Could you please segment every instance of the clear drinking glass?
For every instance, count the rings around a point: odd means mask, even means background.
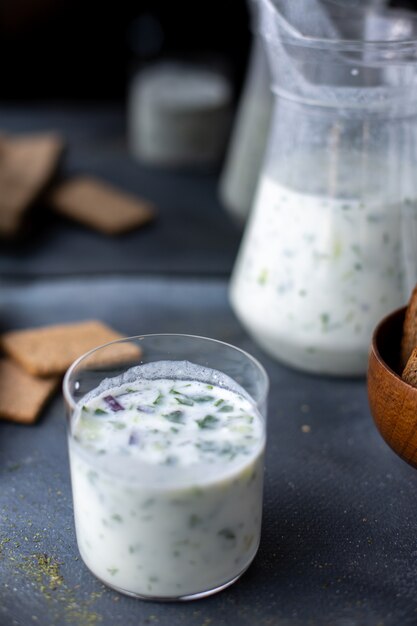
[[[235,312],[256,341],[273,356],[297,368],[334,375],[364,375],[372,330],[385,313],[404,304],[417,277],[417,20],[412,14],[382,9],[379,2],[354,3],[340,0],[261,0],[261,31],[265,40],[275,101],[268,146],[255,200],[232,277],[230,295]]]
[[[87,567],[104,583],[121,592],[138,597],[162,600],[185,600],[203,597],[227,587],[240,577],[252,561],[258,549],[261,529],[264,452],[268,379],[263,367],[246,352],[220,341],[195,336],[166,334],[141,336],[117,341],[95,349],[78,359],[70,368],[65,376],[63,388],[67,411],[69,452],[76,532],[79,551]],[[204,397],[182,396],[173,387],[162,403],[179,398],[176,409],[202,407],[218,389],[224,394],[241,393],[249,409],[248,421],[257,425],[257,440],[246,453],[222,439],[222,430],[204,430],[206,447],[208,442],[216,450],[207,461],[194,463],[159,463],[144,454],[131,454],[129,446],[122,448],[119,437],[129,438],[129,444],[140,441],[147,420],[162,396],[159,391],[153,406],[137,407],[138,415],[134,432],[127,432],[119,417],[123,413],[115,412],[110,423],[115,425],[114,434],[104,442],[102,451],[95,444],[104,410],[90,410],[91,401],[105,391],[107,401],[114,410],[120,402],[127,406],[126,399],[138,380],[152,388],[161,385],[162,378],[190,388],[189,380],[204,385]],[[217,411],[223,405],[223,419],[232,422],[234,418],[228,406],[219,401],[197,425],[211,427]],[[202,430],[193,423],[194,430],[189,431],[184,445],[201,445]],[[249,439],[242,426],[238,436],[241,443]],[[169,423],[172,432],[178,433],[182,424]],[[181,415],[181,410],[165,415],[170,420]],[[158,431],[147,427],[157,443]],[[122,387],[122,394],[115,396],[114,387]],[[84,419],[82,432],[78,421]],[[216,457],[218,451],[227,461]],[[181,406],[195,402],[195,407]],[[161,445],[154,450],[159,455]]]

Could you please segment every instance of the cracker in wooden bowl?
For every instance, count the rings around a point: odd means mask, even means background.
[[[403,331],[401,343],[401,350],[400,355],[402,368],[405,368],[407,363],[411,356],[413,351],[417,346],[417,285],[412,292],[406,311],[403,328]]]

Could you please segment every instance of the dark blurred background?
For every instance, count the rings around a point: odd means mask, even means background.
[[[208,3],[194,0],[145,0],[109,2],[101,0],[0,0],[0,49],[1,67],[0,96],[2,100],[38,99],[95,100],[122,100],[125,96],[129,76],[140,63],[164,56],[186,57],[204,60],[208,56],[218,58],[235,86],[239,87],[243,78],[250,41],[246,0],[212,0]],[[417,0],[391,0],[391,6],[417,9]]]
[[[244,0],[213,0],[206,2],[183,0],[172,2],[165,0],[146,0],[107,2],[100,0],[0,0],[0,49],[1,67],[0,96],[3,101],[24,99],[119,100],[124,99],[129,75],[138,63],[167,55],[203,59],[209,54],[219,58],[235,84],[239,85],[243,77],[250,39],[247,8]]]

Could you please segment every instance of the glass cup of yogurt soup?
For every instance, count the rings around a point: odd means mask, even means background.
[[[185,335],[148,335],[116,341],[91,351],[77,360],[66,373],[63,390],[67,408],[69,452],[76,532],[79,551],[86,565],[102,582],[123,593],[152,600],[187,600],[206,596],[227,587],[239,578],[254,558],[260,541],[263,492],[263,474],[268,378],[262,366],[252,356],[237,348],[216,340]]]

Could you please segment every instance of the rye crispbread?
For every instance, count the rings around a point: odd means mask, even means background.
[[[48,202],[53,210],[83,224],[108,235],[118,235],[145,225],[155,217],[155,210],[149,202],[121,191],[108,184],[94,178],[85,176],[78,176],[61,183],[52,190],[48,196]]]
[[[7,136],[0,136],[0,236],[8,238],[15,236],[19,231],[27,211],[38,197],[47,187],[54,175],[63,149],[63,141],[58,135],[46,133],[38,134],[17,136],[12,138]]]
[[[36,376],[63,375],[73,361],[90,350],[107,343],[124,337],[102,322],[95,320],[87,321],[6,332],[0,338],[0,345],[6,353],[22,366],[26,371]],[[141,352],[137,345],[131,342],[118,344],[104,352],[100,351],[93,357],[89,358],[88,365],[92,367],[137,359]]]
[[[403,327],[403,332],[401,342],[401,350],[400,354],[401,362],[401,367],[404,369],[413,351],[417,346],[417,285],[412,293],[406,310]]]
[[[0,357],[0,419],[3,419],[26,424],[34,423],[37,419],[43,407],[55,390],[59,382],[59,378],[38,378],[33,376],[24,370],[12,360],[6,357]]]

